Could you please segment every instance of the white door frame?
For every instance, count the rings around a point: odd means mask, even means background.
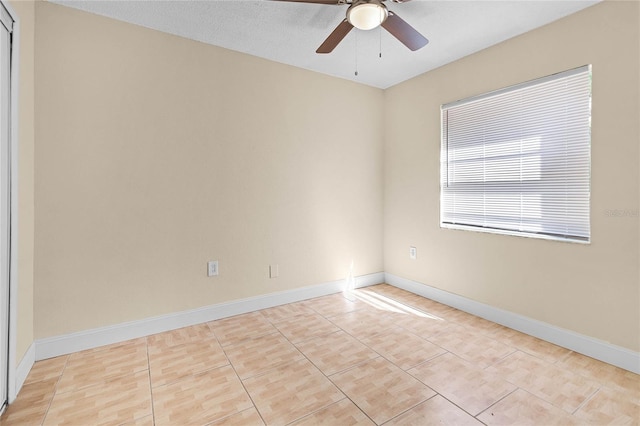
[[[17,342],[18,266],[17,262],[18,234],[18,150],[19,144],[18,129],[19,70],[20,54],[20,21],[17,14],[7,0],[0,1],[10,15],[14,22],[13,26],[10,75],[11,75],[10,137],[9,141],[10,163],[10,194],[9,198],[10,208],[10,230],[9,253],[10,258],[9,273],[9,315],[8,370],[8,402],[12,404],[18,393],[16,349]]]

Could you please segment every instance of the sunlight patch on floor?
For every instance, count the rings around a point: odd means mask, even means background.
[[[389,312],[393,312],[441,321],[443,321],[443,319],[434,315],[417,309],[380,294],[374,292],[369,290],[355,289],[354,290],[346,291],[344,296],[350,299],[350,296],[375,308]]]

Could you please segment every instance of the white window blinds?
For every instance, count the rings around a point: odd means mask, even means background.
[[[591,109],[591,66],[583,67],[486,94],[442,106],[441,193],[441,226],[520,235],[588,242],[590,237],[590,131]]]

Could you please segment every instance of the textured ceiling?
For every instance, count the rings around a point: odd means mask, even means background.
[[[345,16],[347,5],[323,5],[262,0],[153,1],[89,0],[50,0],[56,3],[248,54],[381,88],[386,88],[445,64],[593,5],[600,0],[572,0],[558,1],[528,0],[494,1],[447,1],[414,0],[400,5],[387,0],[386,5],[430,40],[429,45],[413,53],[384,30],[352,30],[331,54],[321,55],[314,53],[317,48]]]

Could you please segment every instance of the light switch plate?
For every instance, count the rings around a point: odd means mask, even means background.
[[[269,278],[277,278],[279,275],[279,269],[278,264],[274,264],[269,266]]]

